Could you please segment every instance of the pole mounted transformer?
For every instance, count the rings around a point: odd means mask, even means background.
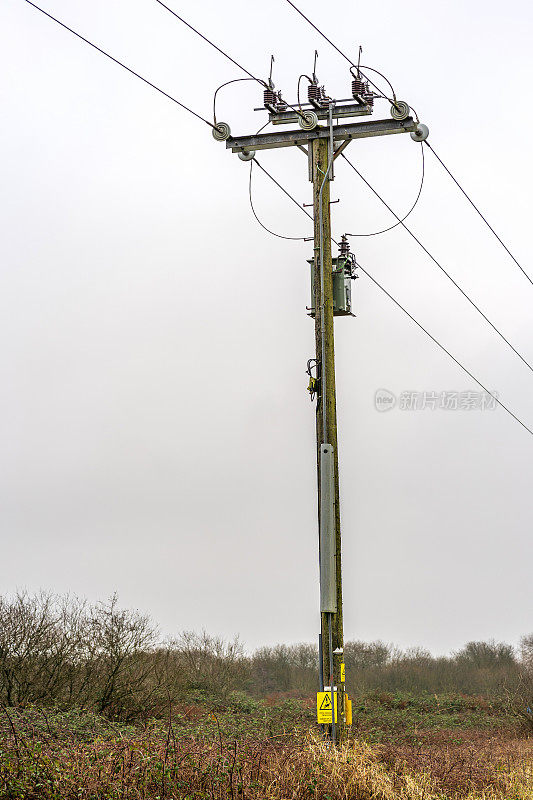
[[[354,316],[352,309],[352,281],[358,277],[356,273],[357,265],[354,254],[350,252],[350,248],[347,238],[344,234],[339,247],[339,257],[332,257],[332,276],[333,310],[333,316]],[[311,281],[311,304],[308,308],[309,316],[315,318],[315,259],[307,259],[310,265]]]

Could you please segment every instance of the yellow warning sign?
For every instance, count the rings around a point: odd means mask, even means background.
[[[346,663],[342,662],[340,664],[340,680],[343,684],[345,681],[345,664]]]
[[[328,692],[317,692],[317,719],[320,724],[331,724],[332,720],[332,715],[331,692],[327,691]],[[337,722],[337,692],[333,692],[334,698],[334,721]]]

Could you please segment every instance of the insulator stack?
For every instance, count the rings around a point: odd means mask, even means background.
[[[353,79],[352,84],[352,94],[355,99],[358,95],[362,95],[365,91],[365,85],[363,81],[359,79]]]
[[[327,95],[326,97],[324,86],[320,86],[315,82],[308,85],[308,99],[310,103],[316,107],[326,107],[330,99]]]
[[[275,92],[270,88],[264,89],[264,106],[272,112],[277,113],[285,111],[288,107],[286,102],[283,99],[281,95],[281,91]]]
[[[276,96],[273,90],[269,88],[264,90],[264,106],[267,108],[274,105],[276,101]]]
[[[342,235],[340,244],[339,245],[339,253],[340,257],[347,257],[350,252],[350,245],[346,235]]]
[[[319,102],[321,98],[320,88],[317,83],[312,83],[308,85],[308,99],[310,103]]]
[[[361,95],[362,98],[365,103],[369,106],[373,106],[374,104],[374,95],[370,90],[369,92],[368,87],[367,87],[366,91]]]

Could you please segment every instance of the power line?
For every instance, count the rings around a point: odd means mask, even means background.
[[[266,82],[256,77],[219,47],[189,23],[161,0],[156,0],[156,2],[168,11],[191,30],[225,57],[245,73],[252,79],[256,81],[261,85],[265,87],[267,86]]]
[[[30,0],[24,0],[31,6],[83,41],[108,58],[151,87],[194,116],[202,121],[210,127],[214,129],[217,127],[203,117],[151,82],[86,38],[38,6]]]
[[[249,78],[254,80],[266,89],[270,87],[267,82],[256,77],[221,48],[219,47],[198,30],[195,28],[176,12],[161,0],[155,0],[156,2],[189,28],[191,30],[225,57],[232,63],[244,72]],[[290,108],[297,113],[299,117],[305,120],[305,115],[297,108],[286,102],[287,107]]]
[[[227,81],[219,86],[217,88],[214,93],[213,100],[213,117],[214,123],[216,126],[216,101],[218,92],[223,88],[231,84],[239,82],[250,81],[254,81],[256,78],[245,77],[247,78],[238,78]]]
[[[275,237],[280,238],[287,240],[298,241],[304,241],[306,237],[296,237],[283,235],[275,232],[269,229],[259,218],[256,212],[253,204],[252,195],[252,176],[253,164],[255,159],[250,160],[249,188],[249,199],[252,212],[256,220],[262,228]]]
[[[374,68],[367,65],[359,65],[355,67],[360,73],[362,69],[363,70],[369,70],[376,73],[385,80],[389,87],[391,91],[394,102],[396,99],[396,94],[394,88],[391,83],[389,79],[382,73],[378,70]],[[380,91],[376,85],[372,83],[373,87]],[[369,80],[367,76],[362,73],[365,78]],[[390,99],[384,95],[385,99]]]
[[[508,254],[525,276],[529,282],[533,285],[533,281],[494,229],[480,210],[475,204],[467,193],[442,160],[428,141],[426,139],[425,144],[431,151],[442,166],[481,218]]]
[[[533,431],[514,414],[505,404],[500,401],[496,395],[491,392],[462,364],[425,328],[372,276],[358,261],[358,266],[365,275],[383,292],[436,344],[441,349],[473,380],[489,395],[514,419],[530,434],[533,435]]]
[[[350,236],[355,237],[368,237],[380,235],[396,228],[406,220],[415,209],[421,196],[424,184],[425,174],[425,162],[424,151],[421,142],[421,149],[422,167],[420,184],[418,192],[414,202],[408,212],[397,222],[387,228],[369,233],[351,233]]]
[[[315,218],[308,212],[306,210],[268,171],[254,158],[253,160],[255,163],[276,185],[292,202],[296,204],[300,211],[303,211],[312,221]]]
[[[126,70],[163,95],[199,119],[212,128],[216,128],[216,126],[211,123],[207,120],[179,101],[139,74],[130,68],[122,62],[112,56],[89,40],[84,37],[56,18],[29,0],[25,0],[27,3],[47,17],[58,24],[62,27],[70,32],[78,38],[83,41],[108,58]],[[368,271],[363,268],[359,263],[358,266],[364,274],[372,280],[374,284],[384,292],[400,309],[406,313],[408,317],[435,342],[451,359],[486,392],[511,416],[529,433],[533,436],[533,430],[530,429],[505,405],[494,395],[466,368],[442,345],[407,311],[387,290],[372,277]],[[278,183],[279,182],[272,177],[259,163],[255,158],[254,160],[255,162],[272,181],[297,205],[300,210],[304,212],[307,216],[313,219],[312,215],[309,214],[287,190]],[[230,60],[246,72],[247,71],[235,62],[215,45],[213,45],[216,49],[223,53]],[[206,38],[195,29],[187,23],[184,23],[189,27],[197,33],[203,38]],[[356,172],[358,172],[354,166],[348,160],[344,154],[342,154],[345,159]],[[420,242],[418,242],[433,260],[435,260],[431,255],[424,247]],[[513,350],[514,349],[501,333],[500,334]],[[257,79],[249,73],[247,73],[261,84],[262,82]],[[265,226],[263,226],[269,233],[273,233],[273,235],[280,236],[268,230]],[[522,358],[519,353],[515,349],[515,351],[520,358]],[[162,5],[165,5],[159,0],[155,0]],[[406,228],[411,235],[416,239],[412,233]],[[531,369],[530,365],[522,359],[527,365]],[[286,0],[292,5],[293,5],[290,0]],[[392,210],[393,209],[389,209],[392,213],[396,216]],[[213,44],[209,40],[205,39],[211,44]],[[178,18],[182,21],[186,22],[180,18]],[[492,325],[488,319],[486,320]],[[284,238],[290,238],[288,237],[281,237]],[[494,329],[499,333],[496,328]],[[170,11],[172,9],[167,9]],[[253,211],[253,204],[252,209]],[[338,244],[337,242],[334,243]]]
[[[481,388],[504,410],[524,428],[529,434],[533,435],[533,431],[493,393],[489,390],[443,345],[420,323],[407,311],[396,298],[392,295],[358,262],[356,262],[361,271],[399,308],[445,353]],[[268,176],[308,217],[313,218],[284,187],[265,170],[261,167]],[[338,245],[338,243],[333,239],[332,240]]]
[[[349,165],[385,206],[393,215],[415,241],[423,250],[443,273],[476,310],[490,326],[531,371],[533,372],[533,368],[529,362],[521,355],[505,336],[492,322],[472,299],[461,287],[411,230],[398,216],[388,204],[347,157],[342,152],[341,155]]]
[[[363,69],[369,69],[380,74],[389,85],[393,94],[393,99],[387,97],[376,84],[371,81],[361,70],[361,68],[357,65],[342,51],[302,12],[291,0],[287,0],[290,6],[307,21],[309,25],[313,28],[346,60],[354,67],[359,70],[365,79],[382,95],[394,105],[396,101],[396,96],[393,88],[387,78],[376,70],[370,67],[363,67]]]

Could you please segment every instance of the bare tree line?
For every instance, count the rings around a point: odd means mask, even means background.
[[[261,648],[247,656],[238,638],[228,642],[204,633],[182,632],[177,638],[161,643],[157,630],[148,617],[119,607],[116,596],[104,603],[90,604],[77,598],[56,596],[45,592],[31,595],[23,592],[11,597],[0,597],[0,700],[5,706],[50,705],[60,708],[78,707],[128,722],[166,713],[169,703],[183,701],[228,703],[234,692],[244,692],[260,698],[277,692],[291,696],[311,696],[317,688],[317,647],[311,644],[283,645]],[[370,691],[453,692],[505,697],[527,724],[533,726],[533,634],[524,638],[518,653],[509,644],[490,642],[471,642],[450,657],[435,657],[421,648],[403,651],[382,642],[347,642],[344,654],[351,693],[356,694]]]
[[[106,602],[91,605],[76,597],[60,597],[44,592],[32,595],[22,592],[12,597],[0,597],[0,701],[7,706],[24,706],[30,704],[54,705],[59,708],[78,707],[128,722],[164,713],[170,701],[195,695],[216,696],[222,699],[230,692],[246,684],[246,660],[238,639],[228,643],[207,634],[182,633],[176,639],[161,643],[156,628],[148,617],[135,611],[120,609],[116,595]]]

